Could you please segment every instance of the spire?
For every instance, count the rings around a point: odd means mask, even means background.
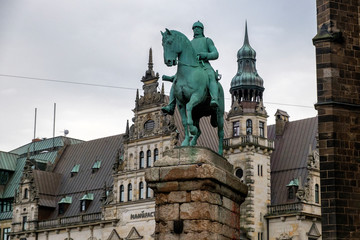
[[[248,34],[247,21],[245,23],[245,30],[244,41],[243,45],[240,49],[237,54],[238,70],[236,74],[233,78],[231,82],[231,86],[230,91],[233,97],[233,103],[235,97],[238,102],[247,101],[254,102],[258,102],[262,101],[262,97],[264,89],[263,84],[263,80],[258,74],[256,68],[256,51],[250,46]]]
[[[157,82],[158,78],[159,78],[159,74],[157,73],[156,75],[155,72],[153,70],[153,61],[152,52],[152,48],[150,48],[149,51],[149,56],[148,69],[145,73],[145,74],[142,78],[142,83],[143,81],[145,85],[150,83]]]
[[[248,36],[247,25],[247,21],[246,19],[245,26],[245,31],[244,44],[242,45],[249,45],[250,47]]]

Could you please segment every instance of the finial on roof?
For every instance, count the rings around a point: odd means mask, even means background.
[[[129,120],[127,120],[126,129],[125,134],[128,135],[129,135]]]
[[[161,94],[164,95],[164,83],[162,83]]]
[[[247,28],[247,21],[246,19],[245,26],[245,34],[244,41],[244,45],[249,45],[248,33]]]
[[[157,82],[159,75],[154,73],[153,68],[153,63],[152,48],[149,49],[149,54],[148,71],[147,69],[144,76],[143,76],[141,81],[145,83],[143,84],[149,84],[155,82],[153,81]]]
[[[149,59],[148,66],[149,70],[153,70],[153,61],[152,52],[152,48],[150,48],[149,53]]]

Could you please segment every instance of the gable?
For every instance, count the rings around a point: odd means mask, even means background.
[[[121,238],[120,237],[115,229],[114,228],[110,235],[108,239],[107,237],[107,240],[124,240]]]
[[[315,238],[319,238],[321,236],[320,232],[317,227],[315,223],[313,223],[308,233],[307,232],[307,236]]]
[[[130,231],[128,235],[125,239],[127,240],[131,240],[142,239],[143,237],[144,236],[140,236],[140,235],[134,226]]]

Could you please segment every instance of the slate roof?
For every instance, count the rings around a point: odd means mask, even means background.
[[[33,170],[34,180],[34,182],[37,187],[39,195],[39,206],[53,207],[55,208],[57,204],[56,203],[56,195],[58,191],[60,184],[62,176],[61,174],[57,173],[43,171],[37,170]]]
[[[268,139],[275,141],[275,149],[271,156],[271,201],[272,205],[275,205],[287,203],[287,186],[291,180],[300,177],[303,186],[307,177],[307,161],[310,149],[315,150],[316,148],[317,122],[317,117],[305,119],[286,123],[284,132],[282,136],[275,136],[275,130],[276,126],[272,125],[268,126]]]
[[[118,155],[118,151],[123,148],[123,139],[122,135],[116,135],[68,146],[54,168],[53,174],[61,175],[59,182],[59,187],[57,191],[54,203],[55,207],[55,212],[54,210],[49,219],[58,218],[58,203],[64,196],[72,197],[72,203],[61,217],[80,215],[80,200],[86,193],[94,193],[94,199],[85,213],[93,213],[101,211],[101,197],[103,192],[104,182],[109,188],[113,183],[112,172],[112,168]],[[101,166],[97,171],[93,173],[92,168],[96,161],[101,161]],[[79,171],[71,176],[71,171],[75,165],[80,165]],[[43,189],[47,189],[46,185]]]

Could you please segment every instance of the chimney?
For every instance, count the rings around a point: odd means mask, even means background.
[[[276,130],[276,136],[282,136],[285,130],[286,123],[289,122],[289,116],[286,111],[285,111],[278,109],[276,113],[275,112]]]

